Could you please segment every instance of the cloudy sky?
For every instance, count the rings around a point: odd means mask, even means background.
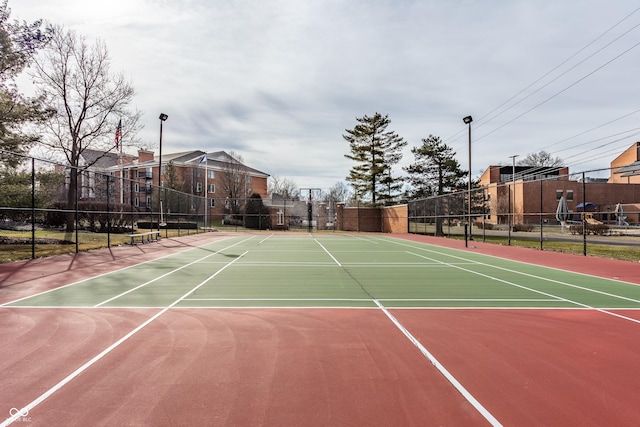
[[[636,1],[628,0],[446,0],[113,0],[106,2],[79,0],[8,0],[13,19],[31,21],[40,18],[76,31],[90,40],[98,38],[106,42],[112,62],[110,71],[128,76],[136,89],[135,107],[144,112],[141,139],[157,150],[160,112],[168,114],[163,130],[163,153],[193,149],[234,151],[242,156],[248,165],[275,176],[290,178],[301,187],[327,188],[345,179],[353,163],[344,157],[349,148],[342,135],[357,124],[356,118],[378,112],[389,115],[391,127],[413,147],[431,134],[441,138],[456,151],[461,167],[468,169],[467,129],[461,118],[472,114],[472,172],[475,177],[492,164],[511,164],[510,155],[522,156],[543,150],[563,159],[572,172],[606,168],[614,157],[640,138],[640,88],[638,84],[640,61],[640,12]],[[396,171],[414,160],[408,149]],[[601,171],[590,176],[609,176]]]

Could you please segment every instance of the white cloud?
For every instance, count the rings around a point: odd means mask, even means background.
[[[639,12],[525,93],[531,96],[492,120],[489,112],[558,65],[638,7],[632,0],[604,3],[594,0],[529,0],[478,2],[461,0],[442,2],[421,1],[259,0],[230,1],[186,0],[119,0],[105,3],[76,0],[9,0],[13,17],[30,21],[41,17],[107,43],[112,60],[112,70],[130,76],[137,91],[136,106],[145,112],[143,138],[153,145],[158,137],[158,113],[168,113],[162,150],[204,149],[237,151],[250,165],[271,174],[294,179],[300,186],[328,187],[345,178],[351,165],[343,156],[349,148],[341,135],[357,123],[354,118],[379,112],[391,116],[391,127],[414,146],[430,134],[438,135],[456,150],[462,167],[467,167],[466,129],[461,117],[473,114],[473,174],[491,164],[504,163],[514,154],[524,155],[547,147],[568,161],[573,171],[606,166],[617,153],[610,150],[630,145],[636,135],[596,150],[590,140],[634,128],[635,115],[565,143],[553,144],[640,108],[634,89],[640,49],[634,49],[592,75],[584,77],[634,44],[639,30],[635,30],[533,95],[534,90],[640,22]],[[595,160],[585,164],[586,151],[591,148],[602,154]],[[408,164],[413,159],[407,154],[401,163]]]

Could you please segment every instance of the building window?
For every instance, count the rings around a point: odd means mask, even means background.
[[[134,200],[134,205],[135,207],[139,207],[139,201],[138,197],[135,197]]]
[[[207,175],[208,179],[214,179],[215,177],[215,171],[213,170],[207,170]]]
[[[209,199],[210,201],[210,207],[213,207],[211,208],[215,207],[215,199]]]
[[[279,209],[277,212],[277,225],[284,225],[284,216],[283,211]]]
[[[208,193],[215,193],[215,184],[208,184]]]
[[[563,191],[561,190],[556,190],[556,200],[560,200],[560,199],[563,195]]]
[[[135,192],[139,192],[139,184],[140,183],[136,182],[134,184],[134,190]]]
[[[567,200],[569,201],[573,201],[574,199],[574,194],[573,190],[567,190]]]
[[[201,182],[197,182],[196,185],[196,192],[198,193],[202,191],[202,184]]]

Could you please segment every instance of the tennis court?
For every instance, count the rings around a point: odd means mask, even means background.
[[[563,425],[634,425],[640,418],[637,396],[640,389],[640,285],[640,269],[636,264],[478,244],[466,249],[463,242],[446,241],[449,247],[433,244],[437,239],[362,234],[320,233],[211,233],[181,240],[163,239],[162,243],[96,252],[72,259],[66,256],[24,263],[19,269],[1,265],[0,304],[0,415],[4,425],[319,425]],[[494,255],[498,251],[520,253],[527,262]],[[536,256],[554,260],[549,267],[537,264]],[[574,268],[590,274],[559,268],[563,263]]]

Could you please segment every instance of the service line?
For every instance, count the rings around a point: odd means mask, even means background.
[[[127,334],[88,361],[41,395],[27,405],[11,414],[4,422],[0,423],[0,427],[5,427],[21,419],[22,414],[28,414],[37,406],[93,365],[112,351],[165,313],[170,309],[185,299],[194,292],[244,256],[249,251],[245,251],[242,255],[234,259],[200,283],[169,305],[161,310]]]

